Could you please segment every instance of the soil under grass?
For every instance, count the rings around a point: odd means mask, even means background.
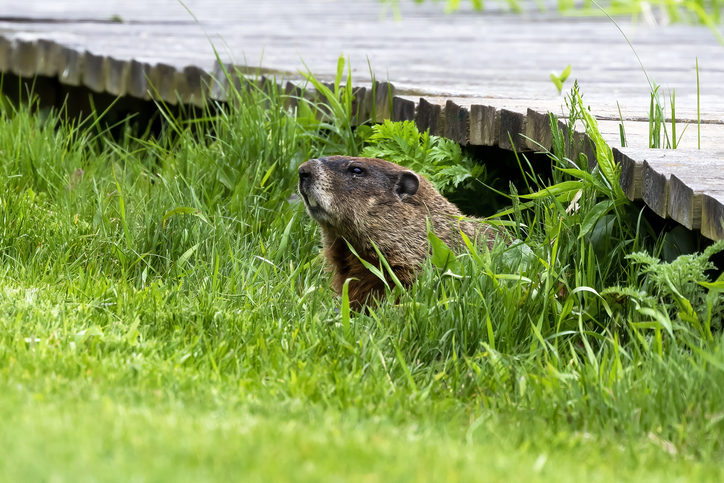
[[[510,214],[511,228],[525,245],[472,248],[444,267],[427,262],[417,284],[400,298],[394,291],[379,307],[347,319],[331,289],[320,252],[318,229],[293,198],[298,164],[311,157],[361,150],[365,142],[339,116],[319,121],[313,106],[290,114],[277,94],[239,92],[239,107],[204,120],[169,120],[159,138],[137,135],[127,124],[115,138],[93,127],[6,106],[0,114],[0,384],[0,478],[4,481],[410,481],[581,481],[690,479],[720,481],[724,475],[722,436],[724,413],[724,353],[721,329],[721,281],[705,287],[706,257],[689,256],[669,265],[658,260],[663,243],[604,179],[605,173],[550,173],[551,183],[571,183],[536,199],[519,199]],[[579,188],[578,209],[566,211]]]

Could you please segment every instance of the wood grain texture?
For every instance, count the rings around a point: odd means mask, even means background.
[[[443,130],[444,122],[442,118],[442,108],[440,105],[429,102],[424,98],[420,98],[415,118],[415,122],[418,128],[422,132],[429,130],[431,135],[441,135]]]
[[[130,62],[128,78],[127,91],[128,95],[141,99],[147,100],[151,97],[148,93],[147,77],[150,73],[151,65],[134,60]]]
[[[85,53],[85,61],[83,67],[82,79],[85,86],[97,93],[105,92],[105,74],[106,72],[105,65],[108,61],[108,58],[101,55],[96,55],[87,51]]]
[[[33,77],[36,73],[37,69],[37,40],[27,40],[20,38],[15,40],[11,43],[12,49],[10,59],[11,72],[22,77]]]
[[[524,142],[527,148],[533,151],[550,150],[552,146],[552,135],[550,118],[548,112],[541,112],[528,108],[526,113],[525,134],[526,138]]]
[[[61,83],[71,86],[80,86],[82,82],[85,59],[85,51],[81,52],[69,47],[62,46],[60,49],[60,55],[58,59],[58,78]]]
[[[632,201],[642,198],[642,184],[643,162],[637,162],[637,154],[630,149],[620,148],[613,148],[614,161],[620,166],[620,185],[627,198]]]
[[[526,123],[526,119],[524,115],[520,113],[506,109],[500,109],[498,144],[501,148],[520,152],[528,149],[525,142],[525,138],[521,134],[525,132]]]
[[[470,109],[470,127],[469,140],[472,145],[494,146],[498,144],[500,129],[500,121],[499,112],[492,106],[473,104]]]
[[[668,214],[669,188],[669,182],[670,172],[667,170],[657,170],[652,166],[648,160],[644,160],[642,170],[642,184],[641,191],[644,202],[657,214],[662,218],[666,218]]]
[[[410,100],[396,96],[393,97],[392,114],[392,120],[397,122],[400,121],[413,121],[415,118],[415,103]]]
[[[713,240],[720,240],[724,239],[724,190],[718,191],[704,193],[703,198],[701,228],[701,234]]]
[[[468,144],[469,140],[469,128],[470,130],[469,111],[465,106],[458,105],[453,100],[447,100],[445,107],[445,120],[444,137],[452,140],[462,145]]]
[[[40,39],[37,44],[36,59],[36,74],[39,75],[49,77],[56,77],[58,74],[58,64],[57,60],[61,54],[61,46],[55,43],[44,39]]]

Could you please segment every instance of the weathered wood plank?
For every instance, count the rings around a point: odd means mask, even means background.
[[[621,165],[621,186],[629,199],[642,198],[651,209],[662,217],[669,217],[690,229],[701,229],[705,212],[703,200],[705,194],[721,190],[724,185],[724,152],[704,151],[659,150],[640,150],[628,148],[614,150],[615,158]],[[643,159],[643,163],[636,161]],[[709,220],[712,216],[707,214]]]
[[[666,218],[668,214],[669,192],[669,178],[671,173],[667,170],[655,169],[648,160],[644,160],[642,170],[642,186],[641,191],[644,202],[657,214],[663,218]]]
[[[498,144],[501,148],[521,152],[527,150],[525,139],[520,135],[525,132],[526,118],[522,113],[513,111],[506,109],[500,109],[499,131]]]
[[[85,55],[85,62],[83,68],[83,72],[82,76],[84,85],[96,93],[104,92],[106,83],[105,75],[106,71],[105,65],[108,61],[107,57],[100,55],[96,55],[86,50]]]
[[[127,61],[116,59],[112,57],[108,57],[104,66],[105,70],[104,75],[105,81],[104,90],[114,96],[123,96],[128,94],[128,86],[130,78],[130,73],[131,63]]]
[[[637,161],[639,153],[631,149],[615,148],[611,151],[613,151],[615,162],[621,167],[620,176],[620,185],[627,198],[632,201],[642,198],[643,163]]]
[[[36,74],[48,77],[56,77],[58,74],[58,59],[62,55],[60,45],[54,42],[43,39],[40,39],[37,44],[36,61]]]
[[[32,77],[36,74],[37,60],[37,40],[27,40],[20,38],[13,40],[11,46],[12,50],[10,60],[10,71],[15,74],[22,77]]]
[[[626,148],[640,148],[649,149],[649,127],[648,122],[642,122],[626,121],[624,125],[626,133]],[[701,149],[710,150],[721,148],[724,137],[724,124],[718,123],[702,123],[701,128]],[[677,150],[696,150],[698,146],[697,124],[691,124],[677,123],[677,136],[682,140],[677,146]],[[603,137],[611,147],[621,147],[619,128],[620,121],[599,120],[598,125]],[[667,123],[667,130],[671,138],[671,125]],[[662,145],[663,149],[667,145]]]
[[[411,121],[415,119],[415,104],[413,101],[397,96],[393,97],[392,112],[392,121]]]
[[[132,96],[141,99],[148,100],[150,97],[147,91],[148,87],[147,82],[147,76],[149,75],[151,68],[149,64],[140,62],[134,59],[130,62],[128,83],[127,86],[127,93]]]
[[[59,81],[65,85],[74,86],[80,86],[82,82],[85,59],[85,53],[81,52],[69,47],[61,47],[61,51],[58,62]]]
[[[176,75],[177,71],[175,67],[164,63],[159,63],[152,66],[148,75],[148,87],[151,98],[161,100],[171,105],[177,105],[178,102],[176,92]]]
[[[696,177],[690,177],[680,174],[679,175],[672,173],[670,178],[669,195],[670,200],[668,209],[670,217],[691,230],[701,230],[702,223],[703,203],[704,195],[718,191],[724,191],[724,173],[721,166],[705,168],[702,173],[696,173]],[[711,174],[711,178],[707,175],[707,171]],[[711,219],[711,215],[707,216]]]
[[[452,140],[462,145],[468,144],[469,140],[469,128],[470,130],[469,111],[465,106],[458,105],[453,100],[447,100],[445,107],[445,124],[444,137]]]
[[[720,240],[724,239],[724,191],[716,191],[714,192],[708,192],[703,195],[703,202],[701,226],[701,231],[702,235],[713,240]]]
[[[684,159],[681,165],[673,166],[670,178],[668,216],[690,229],[700,229],[703,212],[703,194],[718,191],[724,191],[724,153],[718,153],[706,158],[706,164],[702,163],[693,164]]]
[[[415,118],[415,122],[419,130],[422,132],[429,130],[431,135],[441,135],[443,131],[444,121],[442,117],[442,108],[440,105],[428,102],[425,98],[420,98]]]
[[[0,35],[0,72],[9,72],[11,71],[10,67],[11,63],[12,47],[10,39]]]
[[[354,97],[352,106],[353,116],[353,124],[357,126],[369,120],[372,114],[367,109],[365,102],[367,87],[355,87],[353,90],[353,95]],[[414,101],[411,105],[414,113]]]
[[[470,108],[470,127],[469,140],[472,145],[494,146],[498,144],[500,129],[500,118],[499,113],[495,107],[491,106],[476,104],[472,104]]]
[[[208,88],[210,84],[211,76],[201,69],[195,66],[187,66],[181,71],[176,73],[175,86],[177,95],[182,103],[194,105],[197,107],[202,107],[208,94]]]
[[[552,146],[552,133],[551,129],[550,118],[547,112],[541,112],[528,108],[527,110],[525,128],[525,136],[526,138],[524,142],[527,148],[534,151],[546,150],[550,150]]]

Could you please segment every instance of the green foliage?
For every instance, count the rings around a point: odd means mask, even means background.
[[[419,132],[414,122],[410,121],[395,123],[385,119],[385,123],[373,126],[369,135],[365,140],[368,144],[362,152],[362,156],[380,158],[402,165],[427,177],[441,193],[448,194],[459,188],[472,188],[474,181],[485,176],[485,166],[477,164],[468,156],[463,155],[460,145],[447,139]]]
[[[232,93],[230,107],[195,118],[166,116],[165,129],[157,136],[137,135],[130,125],[115,139],[101,126],[75,125],[56,112],[42,120],[28,108],[0,110],[0,402],[2,458],[0,478],[9,481],[185,480],[235,479],[242,473],[252,480],[397,479],[500,479],[578,481],[596,476],[637,480],[679,477],[720,480],[723,470],[724,346],[720,331],[723,279],[711,280],[707,260],[722,244],[713,245],[701,254],[665,263],[654,257],[664,249],[633,205],[619,195],[615,165],[589,171],[585,158],[570,159],[571,148],[555,123],[552,184],[528,171],[526,180],[538,193],[513,198],[508,214],[517,242],[486,248],[463,238],[468,249],[456,254],[430,234],[431,256],[413,287],[405,292],[390,278],[388,300],[357,314],[331,293],[320,251],[318,230],[293,195],[298,164],[310,157],[343,153],[367,136],[329,127],[346,125],[350,113],[300,101],[296,113],[273,87],[250,82]],[[439,173],[456,166],[475,169],[455,147],[399,124],[386,124],[366,133],[378,136],[367,146],[425,172],[453,194],[453,187]],[[579,97],[571,96],[572,121],[588,122]],[[384,278],[392,267],[384,263],[370,268]],[[457,190],[475,184],[469,175],[457,181]],[[340,82],[332,95],[345,99]]]
[[[362,141],[353,127],[353,122],[360,118],[359,105],[355,110],[355,93],[353,89],[353,80],[351,72],[351,64],[345,61],[344,56],[340,55],[338,59],[335,80],[331,89],[316,79],[309,69],[302,74],[323,98],[323,103],[319,104],[309,101],[302,96],[298,98],[300,108],[297,114],[297,120],[304,125],[310,126],[317,130],[324,129],[332,139],[343,145],[339,147],[340,151],[352,156],[357,156],[361,148]],[[347,73],[345,85],[341,84],[346,65]],[[317,121],[321,119],[321,123]]]
[[[655,301],[654,307],[668,308],[672,312],[678,310],[681,317],[695,324],[701,330],[699,318],[703,317],[706,322],[707,332],[703,335],[710,334],[710,328],[712,324],[720,330],[722,326],[722,314],[724,310],[724,299],[715,294],[712,298],[712,290],[718,286],[707,283],[706,271],[717,269],[709,259],[713,255],[724,250],[724,241],[720,241],[708,247],[701,254],[687,255],[682,255],[669,263],[665,263],[645,252],[635,252],[625,258],[641,265],[640,273],[646,276],[642,286],[646,288],[651,297],[648,301]],[[670,313],[671,318],[676,314]]]

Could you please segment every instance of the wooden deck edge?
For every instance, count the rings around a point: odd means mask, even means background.
[[[690,230],[701,230],[701,222],[703,193],[697,193],[677,176],[672,174],[669,181],[669,201],[667,209],[670,217]]]
[[[647,205],[658,215],[663,218],[667,217],[669,213],[668,209],[669,205],[669,187],[670,173],[660,172],[653,168],[647,160],[644,159],[642,171],[642,198]]]
[[[62,84],[86,87],[94,92],[103,92],[116,96],[130,96],[145,100],[159,100],[174,106],[179,103],[203,107],[207,100],[228,101],[231,82],[237,89],[249,81],[249,77],[260,70],[215,63],[211,73],[192,65],[181,68],[163,63],[152,65],[134,60],[123,60],[86,51],[80,52],[52,41],[40,39],[6,38],[0,34],[0,72],[9,72],[26,79],[38,75],[55,78]],[[514,110],[487,105],[484,99],[471,98],[465,105],[459,101],[429,97],[413,98],[396,94],[393,84],[382,82],[372,88],[354,87],[357,122],[371,118],[374,104],[377,123],[389,118],[395,121],[414,121],[420,130],[430,130],[431,134],[443,136],[464,145],[494,146],[519,152],[549,150],[553,144],[549,113],[532,109]],[[669,217],[691,229],[700,229],[702,234],[711,239],[724,239],[724,197],[721,192],[697,192],[689,187],[685,181],[648,162],[643,152],[613,148],[614,158],[621,168],[620,186],[630,200],[641,199],[660,216]],[[569,143],[567,126],[559,119],[565,139],[568,157],[577,160],[584,154],[590,166],[596,166],[595,146],[584,132],[575,131],[573,142]],[[294,107],[300,94],[312,99],[319,96],[311,91],[302,91],[293,79],[281,80],[276,87],[286,96],[287,107]],[[261,87],[267,79],[260,75],[256,80]]]
[[[702,205],[701,232],[703,236],[713,240],[720,240],[724,239],[724,191],[704,194],[702,198]]]

